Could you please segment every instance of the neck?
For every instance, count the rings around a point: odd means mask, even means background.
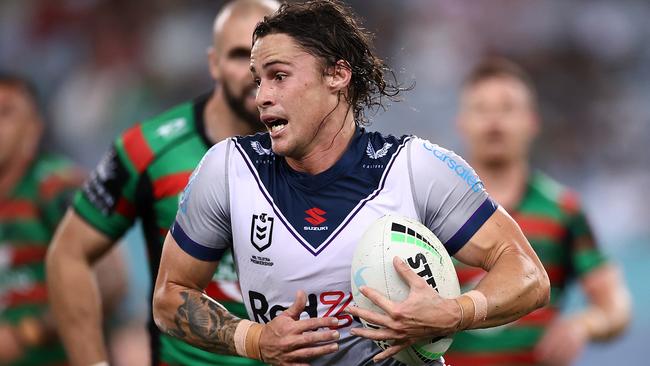
[[[316,137],[313,145],[303,157],[299,158],[286,157],[286,161],[292,169],[313,175],[321,173],[333,166],[342,156],[347,149],[354,135],[356,129],[353,114],[351,108],[347,105],[346,109],[336,108],[338,109],[324,124]]]
[[[472,164],[481,178],[487,191],[493,199],[507,210],[513,210],[518,206],[525,193],[529,172],[529,167],[528,163],[524,158],[519,160],[497,164],[484,163],[477,160]]]
[[[237,115],[232,110],[227,104],[221,88],[217,86],[207,103],[204,112],[204,117],[205,129],[208,139],[215,144],[231,136],[248,135],[260,132],[263,128],[263,123],[259,124],[258,130],[248,122],[243,120]]]

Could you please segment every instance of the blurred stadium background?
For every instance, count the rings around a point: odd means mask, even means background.
[[[396,134],[412,132],[463,153],[454,126],[460,81],[473,63],[486,54],[505,55],[521,63],[531,73],[539,89],[544,130],[536,146],[535,164],[579,191],[605,251],[622,265],[634,297],[634,320],[628,332],[612,344],[589,346],[578,365],[647,364],[643,347],[650,337],[650,292],[647,283],[650,254],[650,201],[645,195],[650,184],[650,21],[650,2],[641,0],[348,0],[376,35],[376,45],[405,85],[416,81],[416,88],[405,95],[405,100],[376,115],[372,128]],[[210,89],[211,83],[207,70],[205,49],[210,43],[213,17],[223,1],[121,0],[1,0],[0,5],[0,70],[18,72],[34,80],[40,88],[48,118],[46,147],[66,153],[87,168],[92,168],[115,135],[127,126]],[[126,319],[142,319],[147,310],[144,251],[136,234],[127,238],[132,277],[130,296],[122,311]],[[577,293],[569,299],[569,311],[582,301]]]

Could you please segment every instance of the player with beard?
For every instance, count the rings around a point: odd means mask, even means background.
[[[223,96],[230,110],[243,121],[247,121],[252,126],[256,128],[260,124],[259,115],[256,109],[251,109],[247,103],[250,99],[250,95],[255,95],[256,91],[256,87],[253,83],[245,87],[238,92],[232,91],[232,87],[227,80],[223,79],[221,85],[222,83]]]
[[[134,125],[116,139],[80,192],[76,195],[73,206],[58,229],[47,259],[48,286],[60,332],[73,365],[89,365],[108,361],[100,326],[101,320],[97,290],[90,268],[95,261],[106,253],[139,218],[142,222],[151,270],[151,278],[155,279],[164,237],[173,221],[177,208],[179,194],[187,183],[191,172],[210,146],[230,136],[251,134],[262,128],[255,104],[255,86],[249,73],[250,40],[255,25],[266,15],[274,11],[280,5],[273,0],[240,0],[229,3],[218,13],[214,24],[213,43],[208,55],[210,73],[216,84],[213,91],[190,102],[184,103],[144,122]],[[151,322],[150,327],[152,365],[249,365],[255,361],[209,353],[163,334]],[[206,290],[207,294],[218,300],[233,313],[245,316],[231,258],[226,255]]]
[[[598,248],[592,231],[575,193],[541,172],[531,168],[529,161],[530,148],[539,129],[539,117],[534,87],[526,73],[517,65],[505,59],[487,59],[477,65],[468,76],[462,94],[458,122],[462,136],[467,144],[470,161],[480,174],[487,189],[498,202],[509,210],[543,263],[551,281],[551,304],[512,323],[496,329],[474,330],[458,334],[446,356],[451,364],[458,366],[535,365],[570,365],[576,360],[585,345],[592,340],[601,341],[610,339],[623,331],[630,318],[630,303],[628,290],[616,266],[608,260]],[[567,317],[561,315],[562,306],[570,283],[578,279],[588,301],[588,306]],[[457,271],[462,287],[471,288],[484,277],[485,272],[478,268],[457,263]]]
[[[420,340],[430,340],[465,329],[490,327],[510,322],[548,302],[548,279],[541,264],[512,218],[491,200],[472,168],[453,152],[414,136],[387,136],[365,130],[365,109],[382,106],[382,98],[395,96],[401,90],[385,79],[386,64],[373,53],[371,38],[348,7],[335,0],[288,3],[255,27],[250,65],[258,87],[256,101],[268,133],[227,139],[211,148],[193,174],[183,194],[175,222],[164,243],[154,297],[154,320],[164,332],[211,351],[240,355],[282,365],[367,365],[375,361],[383,365],[398,365],[391,356]],[[423,223],[441,240],[447,251],[463,262],[484,268],[489,273],[474,289],[454,299],[444,299],[399,258],[392,258],[395,268],[412,289],[404,302],[393,302],[363,285],[359,291],[383,310],[381,314],[352,306],[350,262],[365,228],[386,214],[405,216]],[[251,320],[242,320],[202,293],[219,259],[228,248],[233,250],[244,302]],[[392,346],[382,351],[372,340],[395,340]],[[440,354],[424,354],[431,364],[441,365]],[[378,329],[361,328],[359,317],[377,325]]]

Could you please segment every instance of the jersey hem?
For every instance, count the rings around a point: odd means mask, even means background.
[[[83,213],[81,208],[77,207],[74,203],[71,207],[76,214],[87,224],[97,231],[108,237],[110,239],[114,241],[118,240],[122,235],[120,234],[116,234],[107,229],[97,225],[93,220],[89,218],[90,215]]]

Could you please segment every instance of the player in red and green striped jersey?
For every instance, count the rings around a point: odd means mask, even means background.
[[[47,246],[57,224],[62,217],[71,195],[81,182],[82,174],[69,161],[57,156],[37,152],[42,130],[42,123],[33,89],[27,81],[16,76],[2,74],[0,78],[0,365],[22,366],[35,365],[62,365],[67,360],[61,343],[57,340],[52,318],[48,311],[44,264]]]
[[[48,309],[48,295],[45,282],[45,261],[47,246],[75,191],[83,179],[81,171],[64,158],[55,155],[39,152],[38,147],[43,127],[35,91],[29,82],[15,75],[0,74],[0,365],[23,366],[63,365],[67,360],[61,342],[57,339],[53,318]],[[120,268],[123,264],[120,252],[112,251],[96,268],[104,302],[104,312],[108,314],[121,299],[126,286],[124,278],[120,273],[112,273],[107,277],[107,268]]]
[[[482,179],[490,195],[511,213],[543,263],[551,282],[551,300],[549,305],[530,314],[513,323],[491,329],[467,331],[456,335],[451,348],[445,356],[449,364],[456,366],[519,365],[570,365],[579,355],[584,345],[589,341],[609,339],[623,331],[630,318],[629,295],[625,284],[616,268],[597,247],[591,230],[575,193],[542,173],[531,169],[529,162],[529,150],[539,127],[534,88],[525,72],[515,64],[503,59],[488,59],[476,66],[465,82],[458,122],[463,137],[467,144],[470,162]],[[563,317],[560,310],[568,285],[577,278],[590,304],[578,313]],[[483,275],[482,270],[457,264],[457,271],[462,288],[473,288]]]
[[[250,134],[262,129],[255,103],[256,88],[249,71],[249,60],[253,27],[265,16],[276,10],[279,4],[271,0],[237,0],[224,7],[217,16],[214,25],[214,45],[209,52],[210,74],[217,84],[213,91],[193,101],[179,105],[156,117],[135,125],[119,136],[76,197],[73,206],[58,231],[48,258],[48,284],[52,293],[53,305],[62,335],[73,364],[86,365],[107,361],[103,338],[99,327],[100,315],[97,311],[96,291],[88,268],[95,258],[100,257],[139,219],[142,223],[146,240],[152,280],[156,278],[163,241],[177,211],[179,195],[187,183],[191,173],[210,146],[230,136]],[[160,333],[151,320],[149,326],[152,365],[252,365],[257,361],[210,353]],[[226,255],[206,292],[240,316],[246,316],[231,257]]]

